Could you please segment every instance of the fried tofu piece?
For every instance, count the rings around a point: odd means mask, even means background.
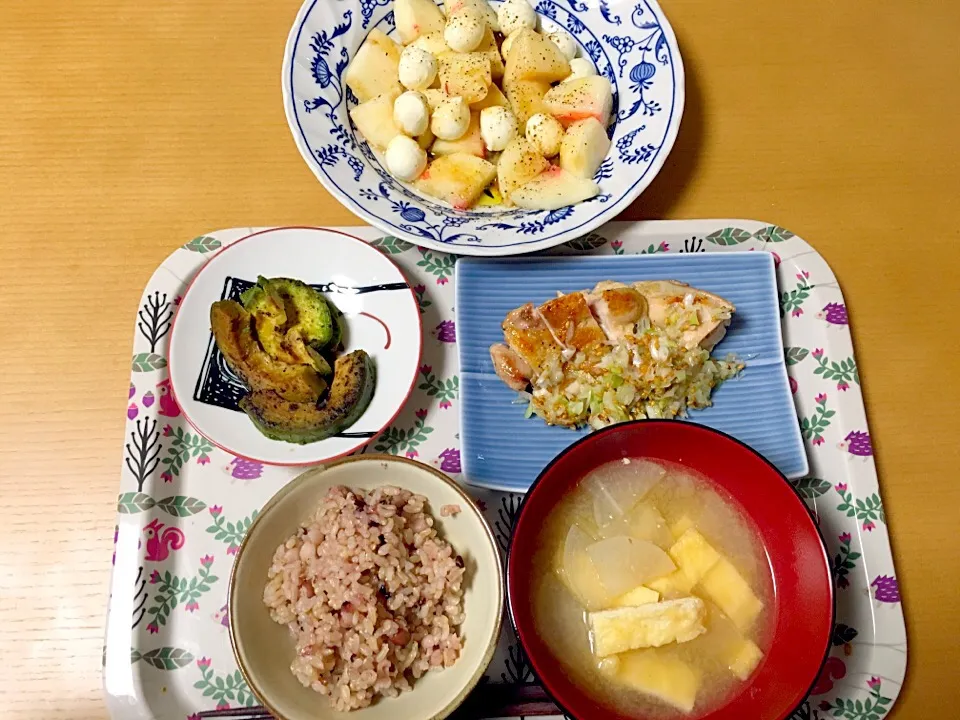
[[[660,647],[667,644],[687,642],[706,632],[703,622],[705,617],[706,607],[701,599],[693,597],[679,599],[588,613],[588,620],[593,636],[593,651],[598,658],[646,647]]]
[[[663,329],[680,321],[690,325],[681,333],[682,344],[687,348],[700,347],[710,351],[724,337],[732,315],[736,308],[732,303],[714,294],[693,288],[683,282],[669,280],[665,281],[646,281],[633,283],[633,287],[646,298],[651,323]]]
[[[510,349],[530,367],[534,373],[539,373],[544,367],[551,354],[558,354],[562,349],[556,341],[543,319],[532,304],[527,304],[508,313],[502,325],[506,342]]]
[[[606,343],[606,336],[591,312],[583,291],[560,296],[541,305],[538,309],[544,321],[552,332],[555,339],[560,345],[582,351],[593,345]]]
[[[620,660],[617,670],[617,677],[635,690],[659,699],[685,713],[690,713],[695,707],[697,694],[701,683],[701,673],[697,668],[684,662],[678,658],[669,656],[664,657],[651,650],[637,650],[617,656]]]

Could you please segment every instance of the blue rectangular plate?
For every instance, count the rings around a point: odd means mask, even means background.
[[[462,457],[465,479],[470,485],[524,493],[542,470],[559,453],[587,432],[548,426],[538,417],[524,418],[526,407],[495,375],[487,348],[503,339],[501,324],[508,311],[529,302],[540,304],[556,296],[557,291],[565,293],[591,288],[600,280],[628,281],[674,279],[717,294],[733,302],[737,309],[726,336],[713,353],[719,357],[734,353],[748,365],[740,377],[723,384],[713,395],[714,406],[690,413],[689,420],[726,432],[760,452],[789,478],[804,477],[809,469],[785,368],[773,257],[767,252],[731,252],[720,254],[646,255],[603,257],[578,256],[513,259],[462,258],[456,264],[458,341],[460,358]]]

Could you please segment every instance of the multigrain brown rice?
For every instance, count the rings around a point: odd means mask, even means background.
[[[328,696],[337,711],[366,707],[379,695],[394,697],[411,687],[411,682],[429,670],[453,666],[459,656],[462,644],[458,629],[464,618],[462,602],[463,560],[436,531],[424,497],[395,487],[385,486],[368,493],[343,487],[331,488],[313,517],[275,551],[263,597],[273,620],[288,627],[296,642],[296,654],[290,668],[302,684]]]

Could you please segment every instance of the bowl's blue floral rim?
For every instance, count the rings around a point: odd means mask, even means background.
[[[507,255],[545,249],[578,237],[615,218],[648,186],[664,164],[677,136],[684,105],[684,69],[674,33],[655,0],[635,2],[601,0],[590,8],[579,0],[538,0],[536,12],[570,32],[614,87],[613,123],[609,131],[614,145],[594,178],[601,184],[602,194],[590,201],[552,211],[458,211],[420,196],[388,174],[365,141],[357,136],[347,112],[357,101],[342,79],[352,52],[374,27],[390,34],[394,28],[393,11],[386,8],[393,0],[308,0],[302,5],[287,41],[282,72],[282,86],[286,116],[298,148],[317,178],[342,204],[371,225],[421,246],[468,255]],[[632,9],[626,21],[617,11],[621,4]]]

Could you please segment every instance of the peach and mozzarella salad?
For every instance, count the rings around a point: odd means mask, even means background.
[[[349,114],[366,141],[381,153],[385,167],[396,179],[413,184],[417,190],[461,210],[484,204],[500,204],[538,210],[552,210],[596,197],[600,190],[593,178],[611,146],[607,133],[612,107],[612,86],[587,57],[578,57],[578,43],[564,30],[538,32],[538,16],[527,0],[506,0],[495,12],[486,0],[445,0],[443,11],[430,0],[394,0],[394,16],[401,45],[377,29],[370,32],[346,71],[345,80],[360,103]]]

